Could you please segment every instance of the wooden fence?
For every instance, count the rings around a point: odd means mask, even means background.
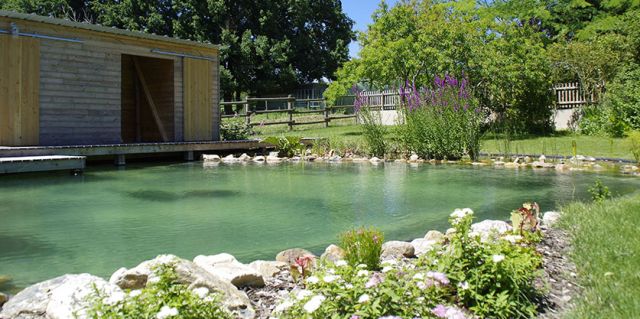
[[[585,93],[581,89],[579,83],[563,83],[554,85],[553,90],[555,94],[557,106],[558,109],[568,109],[580,107],[597,101],[597,98],[593,93],[589,99],[587,99]]]
[[[334,106],[327,106],[326,100],[318,98],[314,99],[297,99],[293,96],[283,97],[257,98],[249,97],[242,101],[220,101],[220,107],[230,106],[234,108],[235,113],[222,115],[222,119],[238,117],[245,118],[246,124],[250,126],[288,125],[290,130],[297,125],[324,124],[327,128],[331,121],[340,119],[353,118],[357,121],[357,116],[353,111],[355,95],[347,95],[338,98]],[[552,86],[558,109],[568,109],[580,107],[589,103],[596,101],[596,96],[591,96],[591,99],[587,100],[578,83],[563,83]],[[400,103],[400,96],[397,90],[385,90],[381,91],[366,91],[362,93],[365,100],[365,105],[378,110],[395,110]],[[287,114],[283,120],[269,121],[255,121],[251,118],[260,114],[276,114],[278,113]],[[302,121],[296,120],[295,115],[308,115],[311,114],[322,114],[321,120]],[[270,109],[275,105],[277,109]]]
[[[345,119],[352,118],[357,120],[357,116],[353,111],[353,102],[349,105],[339,105],[327,107],[325,99],[297,99],[291,96],[286,97],[262,98],[253,98],[249,97],[242,101],[220,101],[220,107],[230,106],[235,109],[235,114],[223,114],[221,118],[244,118],[247,126],[287,125],[291,131],[294,126],[317,124],[323,124],[327,128],[332,120]],[[260,114],[286,114],[284,120],[266,121],[253,121],[252,117]],[[300,121],[295,118],[296,115],[310,115],[313,114],[321,114],[321,120],[314,120]],[[286,108],[282,109],[268,109],[269,102],[286,102]],[[339,114],[340,110],[343,114]],[[264,109],[259,109],[264,106]]]

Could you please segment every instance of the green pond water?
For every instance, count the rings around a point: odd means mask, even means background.
[[[507,219],[509,211],[530,200],[538,201],[543,211],[574,200],[589,199],[587,188],[599,177],[615,194],[626,194],[639,189],[640,179],[609,173],[558,173],[554,171],[521,170],[448,166],[389,164],[375,166],[368,164],[342,164],[222,165],[204,168],[201,162],[162,165],[132,164],[123,169],[106,166],[90,167],[82,176],[71,176],[65,173],[0,176],[0,275],[11,276],[14,289],[67,273],[90,273],[108,278],[119,267],[132,267],[159,254],[170,253],[189,259],[201,254],[231,253],[244,263],[257,259],[273,259],[276,253],[286,248],[303,247],[320,254],[328,244],[336,242],[337,234],[356,225],[373,225],[383,229],[387,240],[408,240],[422,236],[430,229],[448,229],[447,217],[456,208],[470,207],[475,210],[478,219]]]

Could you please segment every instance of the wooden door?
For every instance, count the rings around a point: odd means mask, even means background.
[[[184,120],[184,141],[208,141],[213,140],[213,109],[214,105],[213,100],[213,63],[206,60],[183,58],[183,64],[184,76],[183,80]]]
[[[40,73],[40,40],[24,37],[14,37],[10,35],[0,35],[0,145],[9,146],[38,145],[39,139],[39,95]]]

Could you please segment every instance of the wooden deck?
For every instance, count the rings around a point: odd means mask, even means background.
[[[41,171],[64,170],[83,170],[85,167],[85,161],[86,157],[82,156],[51,155],[53,156],[33,156],[11,157],[0,157],[0,174],[19,173]]]
[[[40,156],[53,155],[84,156],[90,157],[94,156],[144,154],[181,152],[224,151],[233,150],[256,149],[268,147],[267,144],[261,143],[257,140],[244,140],[242,141],[219,141],[197,142],[173,142],[151,143],[115,144],[91,145],[42,146],[12,147],[0,147],[0,157]]]

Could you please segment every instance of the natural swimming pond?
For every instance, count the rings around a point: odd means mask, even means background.
[[[575,199],[589,199],[587,188],[599,177],[615,194],[626,194],[639,189],[640,178],[608,173],[557,172],[550,170],[476,168],[469,166],[424,164],[419,166],[391,163],[377,165],[348,163],[338,164],[320,163],[269,165],[241,164],[206,167],[196,162],[163,165],[131,164],[122,170],[110,166],[90,167],[81,177],[64,174],[16,175],[0,177],[0,275],[9,275],[16,286],[21,287],[66,273],[89,273],[107,277],[121,266],[132,267],[163,252],[190,259],[197,255],[227,252],[246,262],[257,259],[273,259],[278,251],[294,247],[304,247],[320,254],[329,243],[335,243],[338,233],[356,225],[373,225],[383,229],[387,239],[407,240],[422,236],[430,229],[446,230],[448,214],[457,207],[472,207],[479,219],[507,219],[509,211],[530,200],[537,201],[543,210],[550,210]]]

